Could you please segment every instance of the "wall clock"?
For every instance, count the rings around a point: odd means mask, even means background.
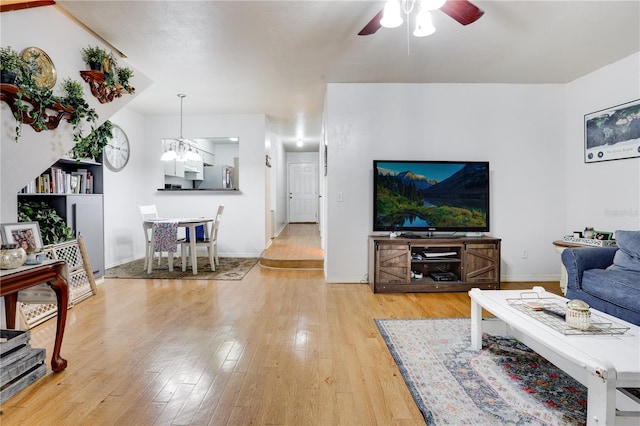
[[[109,170],[116,172],[120,171],[128,164],[130,153],[130,146],[128,138],[125,132],[118,125],[113,125],[112,132],[112,136],[104,149],[104,155],[103,155],[105,164]]]

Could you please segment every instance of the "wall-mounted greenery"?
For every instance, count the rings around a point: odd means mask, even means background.
[[[98,46],[89,46],[82,49],[82,57],[86,64],[93,70],[103,72],[105,86],[110,89],[120,90],[120,87],[130,94],[134,93],[135,89],[129,83],[130,78],[134,75],[133,70],[127,67],[120,67],[113,52],[109,53]]]
[[[84,99],[82,85],[67,78],[63,83],[63,96],[56,96],[51,89],[43,85],[37,85],[36,78],[38,71],[36,61],[26,61],[19,56],[15,50],[9,46],[0,50],[0,55],[3,69],[11,69],[16,75],[14,84],[18,91],[14,88],[15,95],[12,110],[16,120],[15,137],[16,143],[22,135],[22,124],[27,123],[39,132],[52,129],[57,127],[59,118],[65,116],[72,125],[74,140],[79,141],[82,137],[82,127],[83,121],[94,122],[98,119],[98,115]],[[51,119],[57,115],[57,120]]]
[[[98,116],[94,109],[90,108],[88,103],[84,100],[83,96],[84,94],[82,85],[76,81],[67,78],[63,80],[63,90],[65,94],[60,102],[73,108],[70,121],[74,129],[73,134],[74,141],[78,142],[82,140],[82,121],[85,120],[88,122],[95,122],[98,118]]]
[[[72,158],[78,159],[85,158],[92,158],[97,160],[100,155],[112,136],[112,131],[113,125],[108,119],[102,125],[97,128],[92,128],[92,132],[86,137],[79,140],[73,148],[70,154]]]
[[[22,132],[22,125],[25,121],[25,116],[29,115],[30,119],[33,119],[32,127],[37,131],[48,130],[47,122],[48,120],[47,109],[54,109],[59,100],[53,93],[51,89],[45,86],[40,87],[36,82],[36,66],[34,62],[28,62],[19,57],[18,69],[16,76],[15,84],[18,88],[17,97],[15,101],[16,111],[14,111],[14,116],[17,121],[15,139],[17,142]]]

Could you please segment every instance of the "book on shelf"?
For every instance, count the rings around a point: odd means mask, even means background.
[[[20,193],[27,194],[93,194],[94,188],[94,177],[92,172],[87,169],[79,169],[76,171],[66,171],[58,167],[51,167],[49,170],[37,177],[22,189]]]

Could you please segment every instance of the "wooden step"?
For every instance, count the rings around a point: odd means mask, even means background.
[[[322,270],[324,267],[324,259],[278,259],[263,257],[261,257],[259,263],[261,267],[277,269],[317,269]]]

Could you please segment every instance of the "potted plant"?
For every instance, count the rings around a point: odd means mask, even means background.
[[[0,77],[2,83],[11,84],[15,84],[16,78],[21,72],[24,65],[24,62],[16,51],[10,46],[6,47],[0,47]]]
[[[63,80],[62,86],[65,95],[61,100],[62,104],[69,106],[73,108],[71,115],[70,123],[72,124],[74,141],[78,142],[82,140],[82,120],[85,120],[89,122],[94,122],[97,120],[98,116],[95,110],[89,107],[83,96],[84,94],[82,85],[76,81],[67,78]]]
[[[106,61],[109,59],[110,55],[105,50],[98,46],[92,47],[91,45],[86,48],[82,48],[82,59],[90,68],[92,70],[102,71]]]
[[[73,231],[66,223],[64,219],[50,206],[44,202],[29,201],[27,202],[19,202],[18,209],[18,222],[30,222],[34,221],[38,222],[42,239],[43,245],[55,244],[67,241],[74,238]]]
[[[133,77],[133,70],[127,67],[122,68],[117,68],[117,80],[120,85],[130,94],[134,92],[135,88],[130,85],[129,82],[130,78]]]
[[[92,132],[86,137],[79,140],[70,152],[70,156],[75,159],[90,158],[97,160],[105,147],[113,136],[112,134],[113,124],[108,120],[97,128],[92,128]]]

